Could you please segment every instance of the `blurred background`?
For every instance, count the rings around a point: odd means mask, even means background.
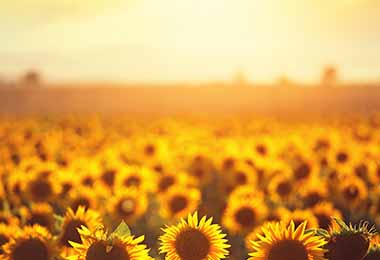
[[[305,110],[316,113],[347,112],[366,112],[379,109],[380,91],[376,87],[380,85],[380,42],[378,25],[380,21],[380,3],[375,0],[304,1],[294,0],[223,0],[180,0],[122,0],[108,1],[103,0],[85,1],[63,0],[59,1],[33,0],[0,1],[0,29],[1,33],[0,68],[0,113],[37,113],[88,112],[113,113],[136,112],[142,113],[203,112],[251,112],[269,114],[296,114]]]

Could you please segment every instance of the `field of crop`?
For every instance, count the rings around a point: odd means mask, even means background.
[[[262,119],[252,117],[232,118],[159,117],[150,120],[119,116],[104,118],[93,116],[51,118],[36,117],[0,120],[0,260],[143,260],[147,259],[186,260],[217,260],[225,258],[236,260],[380,260],[380,238],[376,231],[380,226],[380,116],[375,114],[367,117],[350,116],[309,122]]]

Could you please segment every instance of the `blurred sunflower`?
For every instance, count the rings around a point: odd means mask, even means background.
[[[294,183],[291,178],[286,176],[287,175],[277,175],[270,181],[268,189],[269,189],[270,198],[276,202],[285,202],[289,201],[294,198],[293,197],[293,193],[295,189],[295,187]]]
[[[59,185],[59,183],[52,178],[52,173],[50,169],[46,169],[42,171],[37,171],[32,173],[27,176],[25,182],[23,183],[25,188],[24,188],[26,196],[30,201],[35,202],[46,202],[53,201],[59,193],[61,188]]]
[[[318,223],[318,219],[316,217],[310,209],[302,210],[297,209],[292,212],[291,211],[290,218],[296,227],[297,227],[303,223],[306,223],[306,228],[309,229],[313,228],[317,228],[319,227]]]
[[[266,219],[268,213],[268,209],[266,205],[263,201],[257,199],[251,200],[239,200],[230,199],[222,217],[222,222],[225,227],[232,233],[242,233],[244,234],[251,231],[254,228],[262,223],[262,221]]]
[[[334,207],[332,203],[328,202],[323,202],[316,205],[312,208],[313,215],[317,218],[318,222],[318,226],[323,229],[328,230],[332,223],[332,217],[338,218],[341,219],[342,215],[340,211]]]
[[[328,199],[329,195],[329,194],[326,183],[319,179],[313,178],[308,182],[303,184],[299,189],[300,199],[301,203],[304,208],[310,208]]]
[[[197,153],[192,157],[190,162],[189,163],[187,171],[189,175],[196,179],[198,183],[202,186],[208,184],[212,179],[213,175],[215,171],[215,166],[211,158],[208,156],[204,154]]]
[[[361,206],[368,196],[368,192],[367,187],[363,180],[357,177],[352,176],[348,176],[342,180],[339,184],[338,188],[339,192],[339,198],[342,205],[351,209]]]
[[[55,221],[54,214],[54,210],[49,204],[45,203],[34,203],[28,208],[24,207],[20,209],[21,219],[24,220],[24,225],[33,226],[33,225],[37,225],[41,226],[45,228],[50,232],[52,232],[54,227]]]
[[[252,241],[251,248],[255,251],[251,253],[249,260],[324,260],[324,251],[323,246],[327,243],[322,237],[316,236],[314,232],[305,232],[306,226],[306,222],[302,223],[296,228],[292,221],[287,227],[282,223],[269,223],[261,229],[264,235],[258,235],[260,241]]]
[[[149,251],[145,245],[141,243],[145,240],[143,236],[136,238],[130,235],[118,235],[108,234],[103,227],[99,227],[94,230],[90,230],[83,226],[78,230],[80,237],[81,243],[71,242],[69,243],[73,246],[74,253],[66,259],[73,260],[97,260],[101,259],[118,260],[154,260],[148,254]]]
[[[320,171],[319,166],[313,160],[309,159],[300,159],[295,165],[293,168],[293,177],[296,182],[304,182],[316,176],[319,172]]]
[[[266,218],[266,221],[271,222],[280,222],[289,223],[291,220],[291,211],[284,207],[277,207],[279,208],[271,209],[270,209],[268,214]]]
[[[14,234],[9,241],[9,242],[3,245],[3,252],[2,259],[7,260],[23,260],[27,259],[40,260],[52,260],[58,255],[58,251],[54,240],[51,234],[44,228],[35,224],[34,226],[30,226],[24,227],[21,231]]]
[[[78,187],[74,189],[73,189],[69,192],[68,197],[65,202],[64,205],[68,207],[69,207],[75,211],[81,206],[85,207],[87,209],[97,209],[99,202],[102,198],[105,192],[102,192],[100,189],[96,188],[92,188],[92,189],[85,187]]]
[[[199,190],[195,188],[189,188],[177,186],[169,189],[166,193],[162,195],[160,199],[161,205],[161,209],[160,213],[164,218],[173,219],[181,218],[186,216],[190,213],[195,211],[197,209],[201,199],[201,194]]]
[[[202,217],[200,221],[198,221],[198,214],[194,213],[193,215],[189,214],[187,220],[182,219],[180,223],[176,226],[168,226],[163,229],[164,234],[160,236],[160,253],[165,253],[165,260],[194,260],[215,259],[213,260],[224,259],[228,254],[228,250],[229,246],[226,239],[224,239],[226,235],[222,233],[218,224],[212,224],[212,218],[208,219],[206,217]]]
[[[154,179],[155,177],[151,170],[145,167],[129,166],[124,166],[120,173],[116,177],[116,189],[125,189],[125,188],[129,189],[133,188],[147,192],[148,191],[152,191],[155,181]]]
[[[194,186],[195,183],[191,177],[187,176],[187,174],[182,172],[174,173],[169,172],[167,173],[160,174],[157,178],[156,185],[156,193],[161,194],[165,193],[166,192],[172,187],[178,187],[176,186],[187,187]]]
[[[108,211],[112,217],[114,217],[118,220],[124,220],[128,224],[132,224],[145,214],[148,206],[148,202],[146,193],[133,189],[126,189],[120,190],[107,202],[109,204]]]

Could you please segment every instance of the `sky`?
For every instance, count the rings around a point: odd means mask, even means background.
[[[376,0],[191,0],[19,0],[0,0],[0,77],[16,77],[30,69],[39,69],[47,79],[54,81],[98,81],[154,83],[159,82],[197,82],[230,80],[236,72],[241,71],[252,81],[272,81],[281,76],[305,82],[318,80],[322,68],[326,65],[336,65],[345,80],[380,80],[380,1]]]

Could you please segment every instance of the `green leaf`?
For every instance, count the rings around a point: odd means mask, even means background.
[[[109,237],[113,237],[116,236],[122,238],[128,236],[132,235],[131,234],[130,228],[128,226],[123,220]]]

